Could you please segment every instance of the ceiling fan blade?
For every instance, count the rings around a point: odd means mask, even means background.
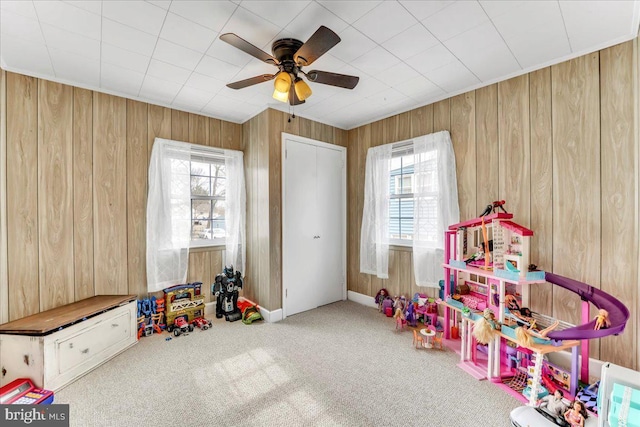
[[[334,46],[341,41],[340,37],[334,32],[325,26],[320,26],[316,32],[302,45],[294,55],[294,59],[299,66],[308,66],[329,50]]]
[[[225,33],[220,36],[220,39],[231,45],[260,60],[264,62],[269,63],[276,65],[278,64],[278,61],[272,56],[233,33]]]
[[[353,89],[357,85],[359,81],[359,77],[335,73],[313,70],[306,73],[307,79],[312,82],[335,86],[349,89]]]
[[[257,76],[247,79],[230,83],[226,85],[228,87],[232,89],[241,89],[253,85],[268,81],[273,79],[276,75],[265,74]]]
[[[295,91],[295,87],[293,81],[292,83],[289,92],[289,104],[292,105],[299,105],[305,103],[305,101],[299,99]]]

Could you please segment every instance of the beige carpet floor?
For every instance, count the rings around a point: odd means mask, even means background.
[[[281,322],[270,324],[259,322],[251,325],[214,319],[212,329],[167,340],[168,333],[145,338],[130,349],[58,392],[55,403],[70,403],[71,426],[309,426],[509,426],[509,411],[521,404],[489,382],[476,380],[455,366],[459,358],[454,352],[413,348],[411,331],[396,332],[393,320],[368,307],[347,300],[289,317]]]

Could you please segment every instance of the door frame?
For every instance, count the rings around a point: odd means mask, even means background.
[[[347,189],[347,151],[345,147],[288,133],[282,132],[281,137],[281,143],[282,149],[281,156],[281,173],[282,177],[281,188],[282,201],[281,212],[281,229],[282,233],[281,248],[282,257],[281,270],[282,280],[281,287],[282,309],[282,318],[287,318],[286,295],[284,268],[286,257],[285,239],[286,233],[286,194],[285,190],[286,176],[285,159],[286,161],[286,140],[289,139],[301,143],[334,150],[341,153],[343,162],[342,175],[342,201],[343,205],[341,226],[342,230],[342,245],[343,249],[342,264],[343,293],[342,300],[347,300],[346,268],[347,256],[347,232],[346,227],[347,205],[346,206],[347,199],[346,195]]]

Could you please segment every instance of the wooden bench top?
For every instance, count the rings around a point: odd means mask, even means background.
[[[38,335],[46,335],[62,327],[68,326],[79,321],[127,303],[138,298],[136,295],[99,295],[49,310],[7,323],[0,325],[0,334]]]

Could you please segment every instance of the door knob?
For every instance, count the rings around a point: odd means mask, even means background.
[[[314,239],[319,239],[320,237],[321,236],[318,235],[314,236]]]

